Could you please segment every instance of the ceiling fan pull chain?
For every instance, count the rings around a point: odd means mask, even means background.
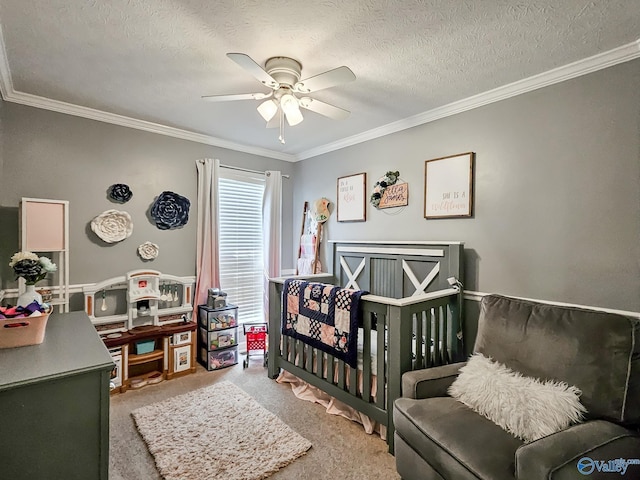
[[[281,107],[280,110],[280,132],[279,139],[282,144],[285,144],[284,131],[285,126],[284,125],[284,113]]]

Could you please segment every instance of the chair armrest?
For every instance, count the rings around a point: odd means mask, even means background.
[[[578,469],[578,462],[585,457],[595,461],[615,460],[614,464],[623,464],[619,459],[640,461],[640,437],[637,433],[616,424],[601,420],[596,420],[575,425],[562,431],[523,445],[516,450],[516,480],[575,478],[592,473],[597,477],[599,471],[596,464],[588,460],[580,463],[585,469],[581,473]],[[640,464],[630,464],[623,466],[631,473],[627,478],[640,478]]]
[[[441,366],[411,371],[404,373],[402,379],[402,396],[406,398],[411,398],[416,399],[447,396],[447,389],[457,377],[459,371],[467,362],[460,362]]]

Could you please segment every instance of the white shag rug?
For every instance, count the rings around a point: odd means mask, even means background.
[[[207,480],[211,479],[240,480],[254,480],[266,478],[307,452],[311,447],[311,443],[289,427],[276,416],[264,408],[245,392],[230,382],[225,381],[137,409],[131,412],[137,427],[155,460],[158,470],[165,480]]]

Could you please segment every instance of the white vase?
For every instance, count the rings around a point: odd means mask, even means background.
[[[18,297],[17,302],[17,306],[26,307],[34,301],[36,301],[40,304],[42,304],[42,297],[36,290],[34,285],[26,285],[26,290]]]

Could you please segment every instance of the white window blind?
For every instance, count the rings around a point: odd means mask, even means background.
[[[227,294],[227,302],[238,306],[238,323],[264,322],[263,307],[263,255],[262,210],[263,194],[265,186],[264,177],[254,174],[232,171],[222,168],[219,177],[219,244],[221,289]]]

